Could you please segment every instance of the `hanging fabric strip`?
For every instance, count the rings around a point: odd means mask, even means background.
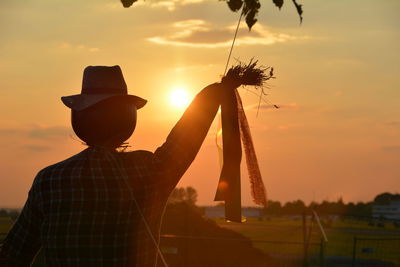
[[[224,90],[225,92],[221,105],[222,131],[223,157],[223,164],[217,191],[215,197],[215,201],[225,201],[225,216],[227,220],[238,222],[241,222],[241,199],[240,176],[241,149],[239,124],[238,117],[238,107],[236,97],[236,90]]]
[[[251,185],[251,194],[253,198],[254,203],[266,207],[267,205],[267,201],[266,192],[264,184],[262,180],[261,174],[253,143],[249,125],[245,114],[240,96],[236,89],[236,97],[238,109],[238,117],[240,126],[240,130],[241,138],[243,145],[245,153],[247,168],[250,181]]]
[[[218,122],[217,131],[215,137],[215,141],[218,153],[218,158],[220,170],[222,170],[223,162],[223,157],[222,140],[222,133],[221,118],[222,117],[218,116]],[[221,143],[220,145],[219,139],[221,139]]]
[[[222,129],[223,157],[223,164],[219,182],[215,198],[215,201],[225,201],[225,216],[227,220],[241,222],[241,201],[240,178],[240,166],[242,150],[240,139],[243,144],[251,187],[251,193],[254,203],[266,207],[267,205],[266,191],[263,183],[252,139],[248,122],[245,114],[240,96],[236,89],[225,96],[221,105]]]

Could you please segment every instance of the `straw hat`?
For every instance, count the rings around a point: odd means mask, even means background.
[[[78,111],[83,110],[100,102],[107,99],[117,97],[122,97],[122,98],[132,102],[138,109],[142,108],[147,102],[146,100],[134,95],[128,95],[127,88],[120,66],[116,65],[117,66],[90,66],[86,67],[83,74],[83,78],[81,94],[60,97],[62,101],[67,107]]]

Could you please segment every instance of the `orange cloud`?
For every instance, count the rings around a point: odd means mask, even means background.
[[[157,1],[139,1],[135,3],[135,7],[140,6],[146,6],[152,8],[165,8],[169,11],[174,11],[177,7],[202,3],[205,0],[159,0]],[[108,6],[113,9],[116,7],[119,7],[119,5],[113,4]]]
[[[148,38],[147,40],[156,44],[183,47],[206,48],[230,47],[232,41],[232,37],[235,30],[235,26],[231,26],[220,28],[212,27],[203,20],[186,20],[175,22],[173,25],[175,32],[167,36],[156,36]],[[310,37],[304,36],[297,36],[281,33],[275,33],[267,29],[260,23],[258,23],[253,27],[250,33],[244,24],[240,29],[236,43],[239,46],[260,45],[272,45],[278,43],[282,43],[295,40],[306,39]]]
[[[91,52],[99,52],[100,50],[99,48],[95,47],[90,47],[86,45],[80,44],[74,44],[67,42],[63,42],[58,45],[59,50],[60,49],[65,49],[78,51]]]

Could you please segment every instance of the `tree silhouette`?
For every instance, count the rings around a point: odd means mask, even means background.
[[[168,202],[170,203],[185,202],[188,204],[193,205],[197,202],[197,192],[194,188],[189,186],[189,187],[184,188],[182,187],[175,188],[170,195]]]
[[[259,0],[223,0],[226,1],[228,6],[231,11],[236,12],[242,9],[242,14],[245,18],[247,25],[250,31],[252,27],[257,21],[257,16],[260,9],[261,5]],[[297,0],[292,0],[300,19],[300,24],[303,18],[302,15],[303,14],[302,5],[297,3]],[[127,8],[133,5],[137,0],[121,0],[123,7]],[[284,4],[284,0],[271,0],[280,10]]]
[[[392,194],[387,192],[377,195],[374,199],[374,203],[377,204],[386,205],[391,203],[391,201],[400,201],[400,194]]]

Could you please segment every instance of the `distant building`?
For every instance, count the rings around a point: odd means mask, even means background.
[[[209,206],[204,208],[204,215],[205,217],[214,218],[224,218],[225,216],[225,210],[224,206]],[[258,218],[263,216],[262,210],[261,208],[251,207],[243,207],[242,210],[242,216],[250,218],[250,217],[254,217]]]
[[[205,217],[214,218],[223,218],[225,215],[224,207],[222,206],[208,206],[204,208],[204,215]]]
[[[377,219],[381,218],[395,220],[400,220],[400,201],[398,200],[393,200],[386,204],[373,204],[372,209],[372,216]]]
[[[249,207],[244,207],[246,208],[242,208],[242,216],[250,218],[251,217],[261,217],[263,216],[263,212],[261,208]]]

